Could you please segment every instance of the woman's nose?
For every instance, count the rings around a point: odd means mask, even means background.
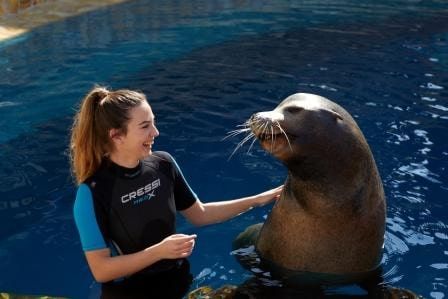
[[[153,130],[152,134],[154,137],[154,138],[158,136],[159,136],[159,132],[156,126],[153,126]]]

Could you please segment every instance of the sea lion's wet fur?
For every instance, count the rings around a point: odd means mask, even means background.
[[[385,204],[383,186],[372,153],[361,131],[350,114],[337,104],[320,96],[308,94],[295,94],[282,101],[275,110],[254,115],[250,120],[252,131],[259,139],[264,148],[283,163],[289,169],[283,193],[273,208],[258,237],[256,248],[262,257],[282,267],[293,270],[329,273],[346,273],[368,271],[378,266],[381,257],[385,226]]]

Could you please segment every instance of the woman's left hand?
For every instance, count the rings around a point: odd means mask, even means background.
[[[283,189],[283,185],[280,186],[275,188],[264,192],[259,194],[255,196],[256,200],[258,206],[262,206],[271,202],[271,201],[279,199],[281,193]]]

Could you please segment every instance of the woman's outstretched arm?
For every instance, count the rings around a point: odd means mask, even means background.
[[[283,185],[256,195],[225,201],[219,201],[207,203],[202,203],[199,199],[189,208],[181,212],[189,221],[195,225],[200,226],[224,221],[236,216],[254,207],[262,206],[274,200],[278,199],[283,189]]]

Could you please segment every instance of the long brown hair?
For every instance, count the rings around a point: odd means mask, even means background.
[[[143,93],[130,90],[124,90],[110,91],[103,87],[98,87],[93,88],[84,98],[75,117],[71,132],[70,153],[72,172],[75,177],[78,184],[82,183],[98,169],[104,156],[113,151],[113,144],[109,136],[110,129],[118,129],[122,134],[127,134],[127,126],[129,119],[129,111],[140,104],[147,99]]]

